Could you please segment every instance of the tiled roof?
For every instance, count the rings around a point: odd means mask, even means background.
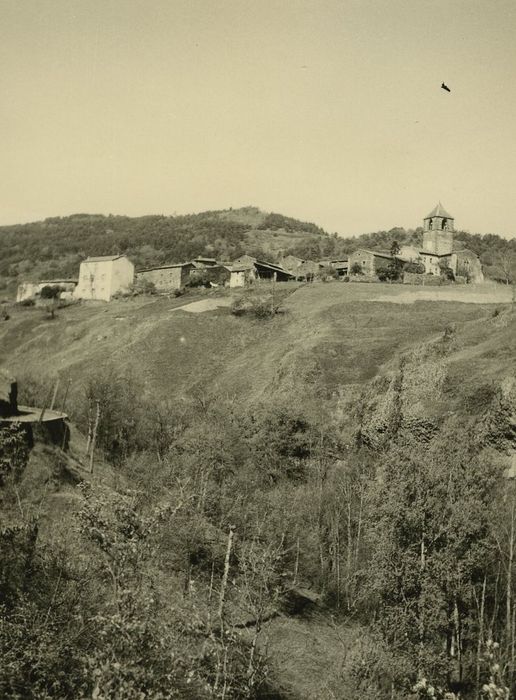
[[[113,261],[123,257],[126,257],[122,254],[116,254],[118,255],[103,256],[99,256],[89,257],[83,262],[96,262]]]
[[[367,249],[363,248],[360,248],[356,250],[355,249],[354,253],[360,252],[359,251],[368,253],[374,255],[375,257],[379,257],[383,258],[392,259],[393,257],[390,253],[386,252]]]
[[[444,253],[438,254],[438,253],[421,250],[419,253],[421,255],[429,255],[435,257],[449,257],[453,254],[451,253]]]
[[[454,219],[444,208],[440,201],[433,210],[425,218],[425,220],[430,218],[437,217],[447,218]]]
[[[257,260],[256,259],[255,264],[262,267],[266,267],[275,271],[290,274],[289,272],[282,267],[278,265],[263,261]]]
[[[137,273],[163,269],[176,268],[190,266],[194,266],[192,262],[183,262],[185,263],[168,264],[159,266],[155,266],[146,268],[141,268],[136,271]]]

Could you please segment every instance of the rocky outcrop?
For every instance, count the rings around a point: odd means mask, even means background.
[[[447,379],[448,365],[446,357],[453,346],[453,333],[446,334],[438,341],[422,345],[405,354],[399,359],[398,368],[372,382],[362,399],[359,419],[360,425],[358,436],[359,441],[374,449],[381,449],[388,441],[404,436],[411,436],[422,442],[427,442],[433,438],[439,429],[443,418],[443,393]]]
[[[516,451],[516,377],[510,376],[502,380],[500,384],[495,390],[491,399],[479,421],[478,430],[479,442],[484,446],[494,447],[499,450],[509,452]]]

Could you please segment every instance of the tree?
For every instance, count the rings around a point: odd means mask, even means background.
[[[403,264],[398,258],[393,258],[386,267],[379,270],[377,274],[379,279],[382,281],[395,281],[399,279],[401,275],[403,268]]]
[[[356,263],[353,263],[350,269],[350,273],[354,275],[362,275],[363,273],[362,267],[359,262],[354,262]]]
[[[474,448],[464,448],[453,440],[437,440],[428,450],[409,443],[396,448],[384,464],[375,507],[377,518],[374,528],[375,549],[371,569],[374,573],[369,594],[378,600],[380,625],[392,648],[408,656],[415,670],[443,685],[474,676],[479,628],[478,610],[475,600],[484,580],[496,571],[496,553],[492,527],[497,503],[492,499],[501,481],[501,473],[495,464],[479,459]]]
[[[46,285],[41,289],[40,296],[43,299],[57,299],[62,291],[62,287],[58,285]]]
[[[390,248],[390,254],[393,256],[399,255],[401,251],[398,241],[394,240]]]
[[[507,285],[512,284],[516,281],[516,253],[512,253],[504,254],[498,253],[493,256],[494,270],[497,277]]]

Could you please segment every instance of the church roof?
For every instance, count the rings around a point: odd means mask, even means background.
[[[442,205],[440,201],[434,209],[429,213],[425,219],[430,219],[434,217],[440,217],[452,219],[455,218],[447,212]]]

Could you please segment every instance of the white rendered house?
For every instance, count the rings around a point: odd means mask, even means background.
[[[108,301],[118,292],[127,291],[134,280],[134,264],[124,255],[115,255],[111,256],[89,257],[80,264],[79,281],[74,293],[75,299],[87,299]]]

